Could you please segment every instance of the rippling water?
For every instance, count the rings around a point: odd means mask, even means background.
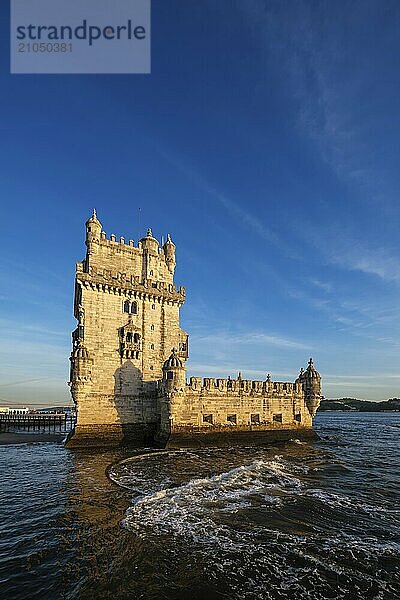
[[[399,450],[400,414],[324,413],[317,415],[316,428],[322,440],[312,443],[293,442],[275,447],[163,451],[73,452],[55,444],[0,446],[1,477],[0,500],[0,597],[7,599],[158,599],[284,599],[396,599],[400,597],[400,501]]]

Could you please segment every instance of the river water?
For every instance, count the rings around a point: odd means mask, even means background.
[[[399,599],[400,595],[400,484],[399,455],[400,413],[317,413],[315,426],[321,440],[310,444],[294,440],[276,447],[187,450],[177,451],[125,450],[92,453],[72,451],[53,443],[0,446],[0,597],[5,600],[57,599],[245,599]]]

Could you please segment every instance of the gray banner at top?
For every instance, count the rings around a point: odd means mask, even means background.
[[[10,41],[11,73],[20,74],[37,73],[52,74],[95,73],[100,74],[121,73],[151,73],[151,0],[11,0],[11,20]]]

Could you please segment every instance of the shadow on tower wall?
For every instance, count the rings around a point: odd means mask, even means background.
[[[159,389],[159,384],[158,380],[143,381],[143,375],[141,370],[135,366],[131,360],[127,359],[114,373],[114,381],[115,407],[117,412],[120,429],[123,437],[122,441],[131,444],[152,446],[154,442],[154,436],[160,422]]]

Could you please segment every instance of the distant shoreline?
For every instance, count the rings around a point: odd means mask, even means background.
[[[400,399],[395,398],[384,401],[375,401],[361,400],[353,398],[341,398],[339,399],[326,399],[321,401],[318,412],[388,412],[400,412]]]

